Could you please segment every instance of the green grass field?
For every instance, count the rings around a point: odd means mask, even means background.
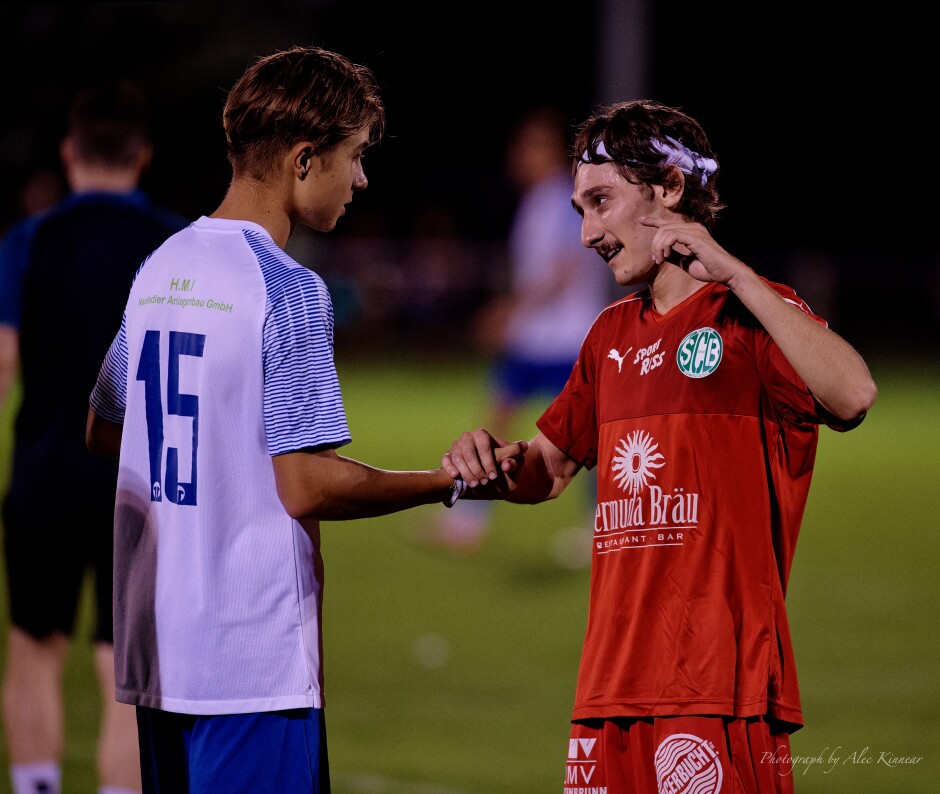
[[[485,548],[474,557],[450,558],[414,545],[411,534],[442,507],[428,507],[384,518],[324,525],[327,714],[334,793],[344,794],[561,794],[569,717],[586,614],[588,571],[561,566],[552,551],[560,531],[585,522],[583,495],[568,492],[554,504],[531,507],[497,505],[493,532]],[[938,689],[938,514],[933,504],[940,467],[940,368],[935,364],[871,365],[880,386],[880,400],[863,426],[849,434],[822,432],[814,484],[793,569],[788,600],[807,726],[792,737],[797,793],[937,792],[940,775],[940,693]],[[342,363],[340,369],[354,441],[344,453],[385,468],[433,468],[455,433],[478,425],[484,390],[482,365],[470,363],[462,369],[383,362]],[[77,644],[68,668],[68,739],[64,776],[65,792],[94,794],[94,728],[99,705],[86,641]],[[0,425],[0,485],[9,477],[10,405]],[[518,428],[519,437],[529,436],[536,410]],[[0,771],[0,793],[9,792],[8,775]],[[922,760],[890,767],[889,757]],[[4,591],[0,618],[7,619]]]

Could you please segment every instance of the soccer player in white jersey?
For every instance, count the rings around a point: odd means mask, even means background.
[[[462,484],[441,470],[383,471],[336,453],[350,438],[333,357],[333,316],[330,296],[321,278],[286,255],[283,249],[298,222],[324,232],[332,230],[357,191],[367,187],[362,154],[383,135],[384,109],[372,73],[340,55],[312,47],[297,47],[255,60],[231,89],[222,115],[233,177],[219,209],[167,240],[138,270],[121,324],[90,399],[87,442],[91,450],[120,458],[115,517],[114,632],[117,700],[137,705],[144,792],[329,792],[322,671],[320,520],[343,520],[385,514],[429,502],[452,503]]]

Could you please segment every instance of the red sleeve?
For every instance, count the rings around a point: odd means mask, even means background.
[[[536,422],[538,429],[557,447],[569,457],[590,470],[596,465],[598,440],[596,388],[596,365],[595,346],[592,342],[592,335],[590,331],[583,344],[576,362],[563,390]]]
[[[790,425],[811,424],[824,424],[838,431],[847,431],[859,423],[847,423],[830,414],[816,401],[806,385],[769,335],[762,331],[757,343],[758,366],[761,371],[768,396],[775,411],[785,423]],[[808,304],[790,287],[783,284],[767,281],[768,285],[786,300],[823,326],[828,328],[827,321],[812,311]]]

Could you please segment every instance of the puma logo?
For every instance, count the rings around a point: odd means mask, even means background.
[[[621,372],[623,361],[632,349],[632,346],[622,353],[621,355],[616,348],[609,351],[608,358],[617,361],[618,367],[618,373]]]

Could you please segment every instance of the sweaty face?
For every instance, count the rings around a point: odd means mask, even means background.
[[[300,220],[307,225],[320,231],[330,231],[335,227],[340,216],[344,214],[346,205],[352,201],[354,192],[365,188],[368,183],[363,166],[362,157],[369,143],[369,129],[364,129],[347,138],[331,151],[322,156],[313,156],[310,175],[299,185],[299,204]]]
[[[579,165],[576,171],[572,204],[582,217],[582,245],[594,248],[607,263],[619,284],[626,286],[640,283],[647,280],[652,268],[651,242],[655,230],[642,225],[638,219],[643,216],[657,214],[657,203],[652,192],[626,181],[613,163],[587,164]]]

